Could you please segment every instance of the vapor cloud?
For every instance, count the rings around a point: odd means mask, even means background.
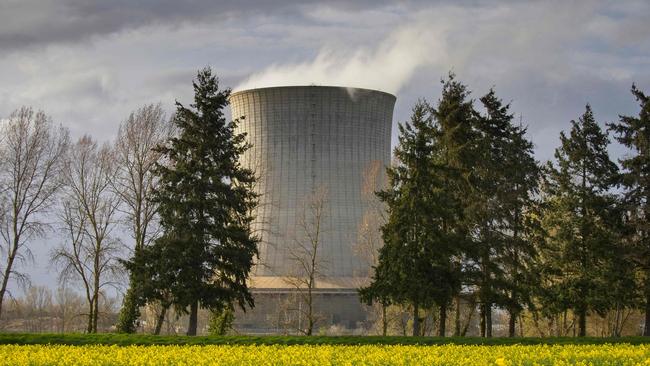
[[[253,74],[235,88],[237,90],[265,87],[293,85],[329,85],[375,89],[395,94],[408,82],[420,67],[430,65],[441,59],[445,53],[443,27],[433,27],[429,28],[419,25],[414,25],[399,29],[373,48],[364,48],[353,50],[328,47],[322,49],[312,61],[281,65],[273,65],[258,73]]]

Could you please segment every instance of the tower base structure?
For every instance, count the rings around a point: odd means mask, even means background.
[[[276,277],[256,277],[251,281],[253,285],[252,290],[255,303],[254,308],[244,311],[237,309],[234,327],[238,332],[248,334],[304,334],[307,330],[309,319],[309,290],[303,287],[291,286],[292,279]],[[314,321],[313,334],[363,334],[370,326],[369,306],[361,303],[358,293],[358,288],[364,284],[364,280],[357,278],[337,278],[332,281],[322,280],[316,280],[317,287],[311,290],[312,317]]]

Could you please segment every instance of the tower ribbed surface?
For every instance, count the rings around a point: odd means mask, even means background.
[[[318,250],[320,277],[347,288],[346,279],[364,277],[368,272],[367,263],[358,256],[355,249],[360,221],[367,205],[362,196],[364,171],[378,162],[384,166],[389,165],[391,126],[395,97],[387,93],[364,89],[316,86],[297,86],[254,89],[233,93],[230,98],[233,119],[241,118],[237,132],[245,132],[252,147],[243,155],[243,164],[255,170],[260,178],[255,190],[261,195],[253,228],[260,237],[259,258],[252,275],[267,283],[261,287],[282,287],[271,279],[291,276],[295,273],[296,262],[290,258],[305,232],[298,221],[304,203],[320,190],[326,191],[325,210],[321,225],[321,243]]]

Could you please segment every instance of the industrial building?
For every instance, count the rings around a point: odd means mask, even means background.
[[[315,233],[319,242],[315,252],[314,303],[319,328],[335,326],[345,329],[357,329],[364,326],[366,312],[357,295],[357,289],[368,282],[369,265],[355,251],[360,221],[367,207],[362,195],[364,172],[374,164],[388,165],[390,160],[390,139],[395,96],[384,92],[366,89],[324,86],[290,86],[253,89],[234,92],[230,98],[233,119],[239,119],[238,132],[244,132],[251,147],[243,156],[243,164],[255,170],[259,180],[254,189],[261,195],[252,228],[260,238],[259,257],[251,274],[250,284],[256,301],[256,308],[237,314],[236,327],[243,331],[268,333],[287,332],[303,327],[305,310],[304,295],[307,272],[301,262],[301,256],[310,255]],[[320,207],[320,215],[314,215],[315,206]]]

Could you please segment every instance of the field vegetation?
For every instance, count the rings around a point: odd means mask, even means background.
[[[645,365],[650,357],[650,345],[516,345],[502,346],[454,345],[448,344],[436,346],[390,345],[244,345],[128,346],[124,347],[103,345],[71,346],[60,345],[0,346],[0,363],[8,365],[40,365],[49,364],[72,365],[172,365],[181,364],[204,365],[360,365],[368,364],[397,365],[600,365]]]

